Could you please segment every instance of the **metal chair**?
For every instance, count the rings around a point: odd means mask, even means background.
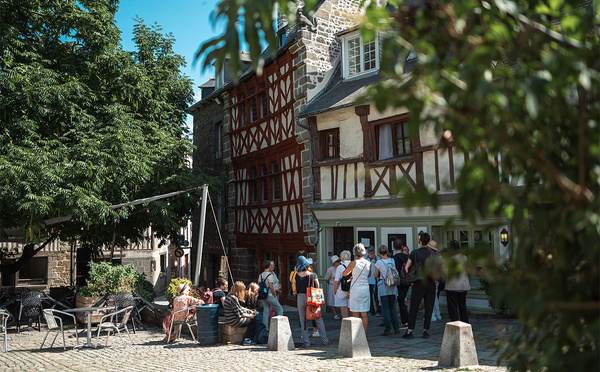
[[[184,324],[187,325],[189,331],[191,335],[194,342],[196,341],[194,334],[191,327],[196,326],[197,328],[196,316],[188,316],[189,310],[194,309],[195,311],[196,305],[190,306],[183,309],[177,311],[173,313],[173,319],[177,318],[177,314],[185,312],[186,316],[184,321],[172,321],[169,328],[169,332],[167,336],[167,343],[170,342],[173,327],[175,324],[178,328],[177,333],[177,338],[180,338],[181,334],[181,329]]]
[[[115,310],[119,310],[133,305],[134,309],[130,318],[131,325],[132,327],[133,333],[136,333],[136,327],[135,320],[136,316],[139,316],[135,302],[134,294],[130,291],[131,292],[119,292],[114,295],[112,299],[114,300]]]
[[[100,334],[102,330],[107,330],[107,336],[105,346],[107,346],[109,337],[112,331],[116,331],[119,335],[124,346],[126,346],[121,333],[122,330],[125,330],[127,334],[132,345],[134,345],[127,327],[127,323],[130,317],[133,310],[133,306],[128,306],[128,307],[115,311],[102,317],[98,325],[97,332],[97,341],[96,348],[99,344],[99,340]]]
[[[41,296],[40,292],[35,292],[25,292],[21,294],[21,299],[20,303],[19,314],[17,322],[17,329],[20,334],[20,327],[22,320],[28,320],[28,324],[37,318],[38,324],[38,331],[42,332],[41,331],[41,318],[43,313],[42,308],[41,300]]]
[[[12,317],[9,312],[3,309],[0,309],[0,330],[3,334],[4,340],[4,352],[7,352],[7,325],[8,319]]]
[[[76,318],[74,314],[70,314],[65,312],[53,309],[44,309],[43,312],[48,328],[48,332],[46,334],[40,347],[42,349],[46,340],[48,336],[51,331],[56,331],[56,334],[51,344],[51,349],[59,333],[62,333],[63,345],[63,349],[66,350],[66,346],[64,332],[63,319],[59,316],[57,314],[65,315],[73,319],[73,321],[77,342],[78,344],[78,336],[77,323]]]

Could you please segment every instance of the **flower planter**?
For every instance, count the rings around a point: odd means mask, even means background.
[[[101,297],[85,297],[77,295],[76,298],[76,308],[81,308],[92,307],[103,298]],[[96,310],[95,312],[92,312],[91,318],[92,324],[96,324],[100,322],[100,320],[105,314]],[[82,312],[77,312],[76,314],[77,318],[80,322],[85,324],[87,321],[87,316]]]

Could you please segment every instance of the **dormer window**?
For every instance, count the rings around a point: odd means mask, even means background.
[[[379,67],[379,44],[377,35],[373,40],[365,42],[362,35],[358,32],[354,32],[342,36],[343,54],[343,72],[344,78],[349,78],[377,71]]]

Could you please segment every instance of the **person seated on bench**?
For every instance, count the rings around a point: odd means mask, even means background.
[[[246,290],[243,282],[237,281],[232,286],[228,294],[224,300],[224,314],[227,324],[237,327],[247,327],[244,337],[243,346],[256,344],[256,342],[252,340],[256,326],[256,311],[245,308],[240,305],[239,298],[244,299]]]
[[[228,281],[223,278],[218,278],[216,281],[216,287],[213,291],[213,303],[218,304],[218,317],[224,316],[224,300],[226,296],[226,292],[228,289]]]
[[[251,310],[258,310],[258,306],[259,302],[258,298],[259,286],[256,282],[251,282],[248,286],[246,292],[245,298],[242,304],[242,305]]]

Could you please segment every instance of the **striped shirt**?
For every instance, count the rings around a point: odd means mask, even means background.
[[[241,327],[248,326],[252,319],[243,317],[242,313],[242,309],[238,299],[235,295],[229,295],[225,296],[224,305],[224,315],[227,323],[232,326]]]

